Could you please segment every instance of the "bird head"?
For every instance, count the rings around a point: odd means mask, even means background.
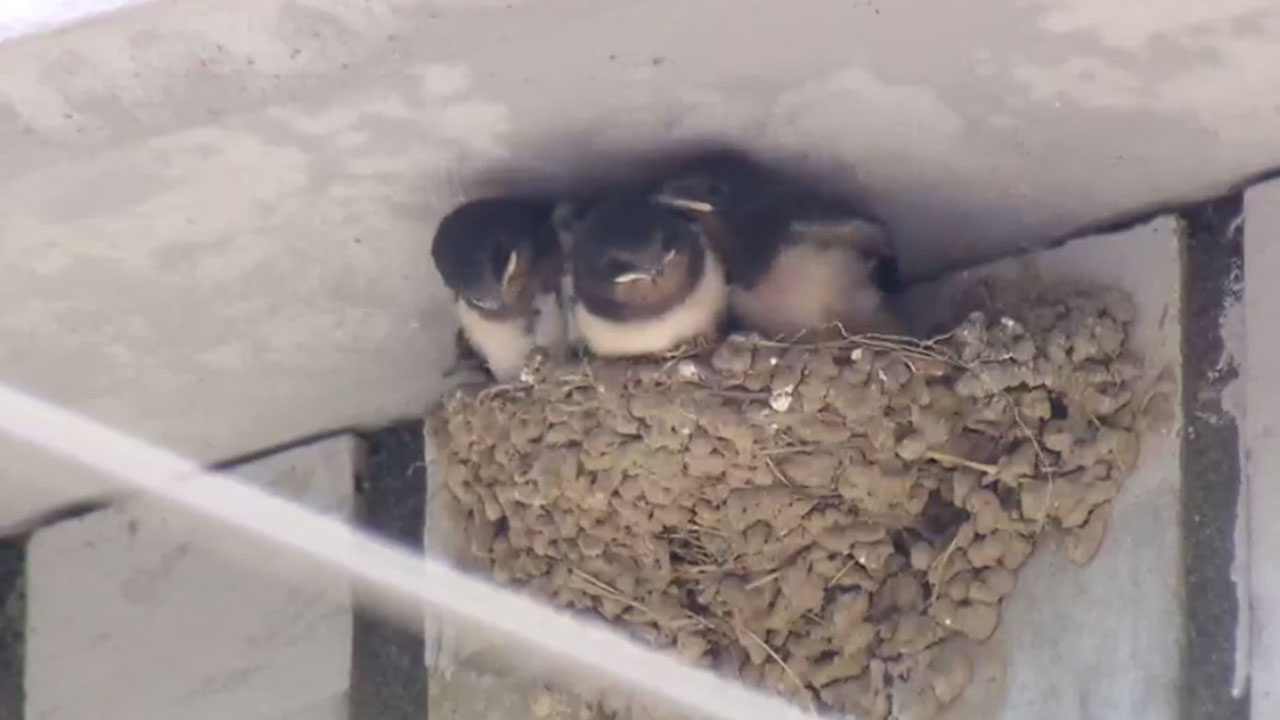
[[[504,198],[487,198],[466,203],[448,214],[440,222],[433,242],[432,257],[443,281],[462,301],[484,313],[497,314],[526,303],[532,296],[531,276],[539,247],[554,239],[550,225],[550,209],[540,203]]]
[[[695,214],[725,214],[731,212],[749,197],[752,185],[757,181],[758,168],[743,162],[720,160],[697,163],[683,169],[660,183],[653,195],[653,199],[660,204]]]
[[[654,202],[643,194],[629,194],[606,200],[595,206],[578,227],[572,248],[572,265],[575,290],[581,300],[591,306],[612,308],[605,311],[620,316],[636,316],[660,311],[678,301],[688,289],[690,278],[700,275],[704,260],[705,244],[698,224],[682,213]]]

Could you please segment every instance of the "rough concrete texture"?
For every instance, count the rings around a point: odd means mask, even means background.
[[[1248,498],[1250,563],[1248,567],[1251,611],[1250,636],[1251,647],[1250,694],[1252,718],[1280,717],[1280,564],[1275,563],[1271,549],[1280,547],[1280,525],[1270,519],[1280,508],[1280,478],[1275,469],[1280,466],[1280,394],[1275,389],[1280,381],[1280,368],[1275,359],[1280,356],[1280,337],[1274,317],[1280,302],[1280,286],[1273,280],[1280,265],[1280,182],[1273,182],[1250,189],[1245,196],[1245,320],[1248,343],[1244,377],[1248,389],[1244,428]]]
[[[864,195],[899,235],[905,270],[916,276],[1039,241],[1101,218],[1174,199],[1205,194],[1280,161],[1273,97],[1280,97],[1280,6],[1266,0],[1070,0],[854,3],[687,0],[676,13],[664,2],[389,0],[166,0],[132,7],[63,31],[0,44],[1,243],[17,261],[0,265],[0,378],[203,459],[222,458],[322,429],[414,415],[436,391],[451,320],[425,250],[431,224],[459,196],[477,190],[476,169],[518,168],[525,177],[563,181],[600,154],[707,136],[737,139],[770,152],[800,156]],[[29,510],[32,492],[73,476],[18,448],[0,447],[9,462],[0,483],[4,514]]]
[[[1005,605],[1000,628],[992,639],[975,648],[975,683],[946,715],[951,720],[1050,718],[1057,720],[1171,720],[1178,716],[1181,633],[1179,530],[1179,419],[1167,429],[1144,435],[1140,463],[1115,501],[1113,517],[1098,555],[1083,569],[1070,563],[1058,537],[1049,537],[1019,575],[1017,589]],[[906,315],[922,327],[937,321],[952,322],[967,304],[984,295],[980,289],[987,280],[998,279],[1004,287],[1032,289],[1040,282],[1067,281],[1100,283],[1129,290],[1137,307],[1132,343],[1145,357],[1152,377],[1165,367],[1179,373],[1180,244],[1178,223],[1171,217],[1163,217],[1126,231],[1076,240],[1057,248],[989,264],[910,290],[900,303]],[[439,650],[426,659],[433,665],[430,709],[447,717],[525,718],[540,667],[504,656],[501,647],[437,631],[427,642]],[[428,501],[427,548],[443,554],[459,553],[439,483]]]
[[[282,555],[218,534],[217,551],[192,539],[193,526],[171,512],[137,502],[109,509],[38,532],[28,547],[28,614],[25,684],[27,718],[45,720],[150,718],[284,720],[345,720],[351,666],[352,614],[350,589],[345,580],[304,575]],[[354,473],[359,444],[351,437],[341,437],[235,468],[233,472],[305,504],[333,513],[350,514],[354,504]]]

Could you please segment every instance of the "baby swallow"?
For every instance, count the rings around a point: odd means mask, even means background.
[[[881,284],[891,276],[893,267],[887,232],[881,224],[858,217],[840,202],[782,178],[753,162],[720,159],[693,167],[660,185],[654,198],[660,203],[681,209],[699,220],[723,257],[730,285],[730,309],[735,319],[748,329],[773,337],[793,337],[837,327],[845,333],[900,333],[900,325],[886,306]]]
[[[728,290],[722,263],[710,246],[701,225],[683,212],[655,202],[645,193],[624,192],[602,200],[588,209],[573,230],[569,256],[573,302],[572,320],[576,331],[593,354],[608,357],[658,355],[692,341],[714,338],[720,333],[727,310]]]
[[[462,335],[482,358],[497,382],[508,382],[518,378],[531,350],[541,347],[557,356],[564,352],[566,328],[560,290],[564,256],[552,221],[552,204],[533,200],[496,197],[469,201],[447,214],[439,223],[433,242],[432,257],[443,282],[456,294],[455,305]]]

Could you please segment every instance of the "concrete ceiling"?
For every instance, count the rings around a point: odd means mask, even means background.
[[[426,252],[433,221],[460,197],[486,189],[485,176],[560,184],[609,169],[604,158],[706,137],[732,140],[809,166],[860,193],[894,228],[906,271],[921,276],[1049,239],[1088,223],[1210,193],[1280,164],[1280,6],[1269,0],[979,0],[872,0],[492,1],[484,0],[155,0],[53,33],[20,37],[0,47],[0,378],[201,459],[222,458],[336,426],[373,423],[418,412],[439,388],[438,372],[452,346],[447,306]],[[3,446],[0,487],[7,499],[67,475],[34,454]]]

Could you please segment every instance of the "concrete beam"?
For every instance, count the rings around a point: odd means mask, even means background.
[[[25,669],[26,717],[47,720],[88,720],[100,718],[152,718],[278,720],[346,720],[352,651],[352,598],[348,583],[325,575],[312,576],[255,545],[250,556],[229,536],[216,551],[191,541],[183,521],[140,501],[130,501],[35,533],[27,551],[27,620]],[[362,447],[353,436],[342,436],[233,468],[231,472],[314,508],[350,517],[355,507],[355,474]]]
[[[1248,347],[1244,376],[1248,391],[1245,412],[1250,561],[1248,567],[1250,606],[1250,700],[1253,719],[1280,717],[1280,564],[1274,560],[1275,549],[1280,547],[1280,524],[1274,520],[1280,512],[1280,331],[1275,318],[1280,309],[1280,283],[1276,282],[1280,267],[1280,180],[1251,188],[1245,195],[1245,321]]]
[[[494,189],[493,175],[543,189],[620,167],[615,158],[706,137],[731,139],[799,162],[862,196],[895,230],[907,275],[920,277],[1074,232],[1082,224],[1174,200],[1204,196],[1280,161],[1273,102],[1280,93],[1280,4],[1258,1],[1136,3],[1123,13],[1095,0],[843,3],[820,0],[683,0],[676,23],[666,2],[459,0],[167,0],[147,2],[55,32],[0,42],[0,247],[19,261],[0,264],[0,379],[205,462],[335,427],[376,425],[415,413],[439,390],[451,326],[448,297],[431,268],[427,246],[434,222],[464,196]],[[0,526],[18,493],[67,475],[30,450],[1,444]],[[2,0],[0,15],[10,17],[109,0]]]

